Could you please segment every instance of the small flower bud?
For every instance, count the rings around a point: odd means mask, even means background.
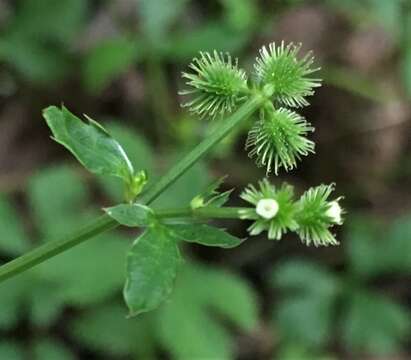
[[[342,213],[342,209],[339,204],[337,200],[336,200],[329,203],[329,207],[327,211],[326,210],[326,215],[331,218],[334,223],[337,224],[342,224],[342,216],[341,218]]]
[[[272,199],[263,199],[259,200],[256,206],[256,213],[263,218],[269,220],[275,217],[278,212],[279,208],[278,202],[276,200]]]

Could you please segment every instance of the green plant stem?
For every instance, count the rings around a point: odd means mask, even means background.
[[[234,113],[226,119],[222,120],[222,124],[208,137],[199,144],[179,162],[173,167],[156,183],[149,188],[142,196],[138,202],[148,206],[154,200],[181,176],[216,144],[220,141],[232,130],[256,111],[264,101],[264,97],[257,93],[250,100],[245,103]],[[113,219],[107,215],[103,215],[75,234],[56,241],[48,242],[5,264],[0,267],[0,282],[5,280],[31,268],[36,265],[69,249],[97,235],[115,228],[120,225]]]
[[[95,236],[118,226],[118,224],[111,218],[107,215],[103,215],[75,234],[57,241],[48,242],[7,263],[0,267],[0,282],[31,268],[36,265],[80,243]]]
[[[203,207],[194,209],[187,207],[185,208],[165,209],[155,211],[157,217],[160,218],[195,218],[210,219],[214,218],[227,219],[239,219],[242,210],[247,210],[250,208],[238,207],[224,207],[220,208],[214,207]]]

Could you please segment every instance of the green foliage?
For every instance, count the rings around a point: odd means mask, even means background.
[[[159,337],[161,344],[170,351],[174,359],[203,358],[227,359],[233,356],[232,340],[229,333],[222,325],[218,319],[222,317],[228,320],[237,327],[244,331],[248,331],[256,327],[257,315],[257,306],[255,297],[250,287],[239,278],[223,271],[192,264],[182,268],[177,281],[176,288],[169,302],[163,305],[158,311]]]
[[[88,118],[89,124],[85,123],[68,111],[64,106],[60,109],[54,106],[52,106],[44,110],[43,114],[49,126],[53,133],[54,139],[69,150],[88,170],[96,174],[113,176],[122,178],[127,183],[131,182],[134,174],[134,170],[131,163],[120,144],[112,138],[104,128],[92,119]]]
[[[122,225],[133,227],[144,227],[150,224],[150,220],[154,215],[153,211],[149,207],[136,203],[131,204],[122,204],[118,205],[108,208],[104,209],[108,215],[113,218]]]
[[[52,0],[27,0],[18,2],[15,15],[7,26],[7,30],[0,35],[0,61],[5,62],[30,81],[39,84],[50,84],[63,78],[70,69],[71,61],[70,47],[72,39],[83,29],[87,11],[87,2],[82,0],[62,0],[57,2]]]
[[[224,248],[232,248],[240,245],[244,240],[238,238],[228,233],[221,229],[216,228],[205,224],[176,224],[168,226],[172,230],[172,234],[176,239],[181,240],[192,243],[195,243],[207,246],[214,246]]]
[[[2,235],[0,238],[0,248],[2,252],[7,255],[15,256],[19,254],[28,249],[28,243],[24,232],[21,225],[17,219],[17,215],[16,210],[8,199],[3,196],[0,199],[0,227],[2,230]]]
[[[177,274],[177,269],[181,259],[177,245],[174,239],[167,228],[159,225],[155,225],[150,227],[141,235],[136,239],[127,255],[126,264],[126,281],[124,289],[124,298],[132,316],[155,309],[169,296],[173,288],[175,278]]]
[[[406,308],[389,296],[369,288],[369,282],[388,275],[409,273],[410,268],[409,253],[411,230],[409,219],[401,219],[389,226],[377,223],[371,219],[358,217],[355,221],[351,221],[347,238],[347,269],[345,274],[332,275],[327,269],[312,262],[292,259],[276,267],[273,272],[274,286],[283,291],[283,296],[274,314],[274,323],[280,333],[283,344],[296,344],[309,349],[323,349],[336,339],[335,334],[341,334],[341,344],[354,354],[386,355],[399,352],[403,343],[407,340],[411,331],[411,315]]]
[[[283,167],[286,171],[291,170],[297,166],[297,160],[300,161],[302,156],[306,156],[310,153],[314,153],[314,142],[306,138],[307,134],[315,129],[304,119],[298,114],[283,108],[276,110],[269,108],[263,110],[262,119],[254,125],[249,132],[246,144],[246,149],[251,148],[248,156],[257,158],[256,162],[258,166],[266,166],[268,175],[274,166],[274,172],[277,176],[280,167]]]
[[[86,55],[84,60],[83,67],[84,83],[86,88],[90,93],[95,94],[100,92],[117,77],[138,60],[142,50],[138,45],[135,40],[124,37],[120,37],[121,38],[108,39],[92,48]]]

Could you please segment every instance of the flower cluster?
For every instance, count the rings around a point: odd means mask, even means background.
[[[249,84],[245,71],[238,68],[238,61],[233,59],[227,54],[215,52],[213,54],[201,53],[199,58],[195,58],[190,66],[192,72],[182,74],[190,88],[179,94],[190,95],[192,99],[183,105],[203,117],[215,118],[220,117],[236,109],[239,105],[257,92],[269,94],[269,101],[259,110],[259,118],[250,131],[246,145],[250,157],[256,157],[257,166],[265,166],[268,174],[273,170],[277,174],[280,167],[287,171],[296,167],[297,161],[302,157],[314,152],[314,143],[306,136],[315,129],[301,116],[286,107],[293,108],[308,105],[307,97],[313,95],[314,89],[320,85],[320,79],[309,77],[319,68],[312,68],[313,60],[311,53],[299,58],[300,47],[292,43],[286,46],[283,42],[278,46],[274,43],[262,48],[255,64],[255,76]]]
[[[244,219],[255,220],[249,228],[250,235],[257,235],[264,231],[268,231],[268,238],[273,239],[280,240],[283,235],[289,231],[296,232],[306,245],[314,244],[316,246],[336,245],[339,244],[330,230],[333,226],[343,224],[342,216],[343,211],[339,204],[340,198],[329,200],[329,198],[334,189],[333,184],[329,185],[322,185],[308,190],[296,201],[294,198],[294,190],[291,185],[285,184],[278,188],[269,183],[267,179],[260,181],[257,188],[251,184],[241,193],[241,198],[254,206],[254,208],[244,209],[240,215]]]

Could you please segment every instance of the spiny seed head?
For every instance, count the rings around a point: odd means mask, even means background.
[[[290,230],[296,230],[297,224],[294,219],[296,208],[293,198],[294,191],[292,186],[284,183],[280,188],[276,188],[266,178],[258,183],[258,189],[253,185],[249,185],[242,193],[239,197],[255,206],[255,209],[246,209],[241,212],[242,219],[250,219],[254,220],[253,224],[248,228],[250,235],[257,235],[264,231],[268,231],[268,239],[273,239],[280,240],[283,234]],[[267,204],[271,205],[269,209],[260,209]]]
[[[319,70],[319,68],[312,68],[313,58],[311,51],[301,58],[297,56],[302,45],[295,45],[291,43],[286,46],[283,41],[278,47],[275,43],[271,43],[268,48],[264,46],[260,50],[260,56],[256,58],[255,70],[258,82],[263,86],[271,85],[274,99],[279,102],[290,107],[301,107],[309,104],[305,97],[313,95],[314,91],[313,89],[320,86],[321,79],[308,77],[313,73]]]
[[[250,149],[249,154],[250,157],[256,157],[256,162],[258,166],[266,166],[267,170],[267,174],[274,168],[275,174],[278,174],[278,170],[281,166],[287,171],[297,167],[297,161],[302,157],[314,152],[314,142],[306,138],[307,134],[315,130],[305,119],[295,112],[282,108],[275,110],[271,109],[263,110],[260,121],[256,122],[249,132],[246,144],[246,149]]]
[[[338,203],[341,198],[330,201],[328,199],[334,190],[334,184],[322,185],[310,189],[303,194],[297,204],[298,210],[296,217],[299,226],[297,232],[304,243],[308,245],[312,243],[316,246],[320,246],[337,245],[338,243],[334,236],[329,229],[333,226],[342,224],[341,214],[344,212]]]
[[[205,52],[200,52],[200,57],[194,59],[189,67],[194,71],[189,73],[184,72],[182,76],[187,79],[186,84],[191,88],[179,93],[182,95],[190,95],[192,100],[181,105],[188,108],[193,112],[197,113],[202,118],[208,116],[213,119],[230,112],[237,108],[240,103],[246,99],[247,85],[247,79],[245,71],[238,68],[238,63],[237,59],[233,59],[228,53],[214,51],[213,54]]]

